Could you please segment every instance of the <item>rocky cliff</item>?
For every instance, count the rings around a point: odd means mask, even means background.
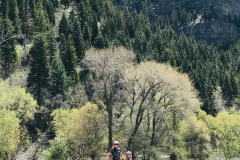
[[[175,31],[179,32],[183,32],[190,37],[207,41],[207,42],[216,44],[220,42],[227,43],[231,42],[233,40],[240,38],[240,10],[240,0],[160,0],[156,7],[155,13],[159,15],[165,15],[169,14],[174,10],[178,8],[183,9],[190,12],[194,10],[198,11],[210,6],[215,15],[213,19],[207,20],[201,19],[196,23],[192,23],[189,25],[174,27]]]

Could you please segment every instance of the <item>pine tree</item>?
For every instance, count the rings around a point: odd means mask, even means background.
[[[31,59],[30,71],[28,75],[27,84],[27,86],[29,90],[33,95],[36,99],[39,105],[44,105],[44,99],[47,97],[46,92],[48,88],[49,80],[49,74],[50,70],[48,57],[47,52],[47,47],[46,38],[42,35],[38,35],[35,40],[33,46],[30,51],[29,54],[31,55],[32,61]]]
[[[59,48],[60,56],[64,65],[67,76],[70,77],[72,83],[73,82],[78,82],[79,80],[78,73],[76,72],[77,64],[77,59],[76,50],[74,46],[74,43],[73,38],[71,34],[69,35],[67,41],[64,34],[61,34],[60,37],[60,41]]]
[[[69,14],[68,18],[69,26],[70,33],[73,34],[74,30],[75,30],[74,25],[75,21],[79,21],[78,20],[77,14],[73,9]]]
[[[80,25],[78,20],[76,19],[74,22],[73,29],[74,27],[73,36],[74,42],[76,50],[77,55],[79,60],[80,60],[84,57],[85,49],[85,44],[83,39],[83,35],[81,31]]]
[[[60,57],[62,60],[63,61],[66,51],[67,41],[66,40],[66,36],[64,34],[60,34],[60,36],[59,40],[60,38],[59,43],[59,49]]]
[[[70,0],[60,0],[61,4],[65,6],[65,9],[69,6],[70,2]]]
[[[89,0],[81,0],[79,3],[79,10],[78,8],[79,12],[80,18],[82,26],[82,30],[84,30],[84,28],[88,27],[90,26],[87,26],[91,24],[92,14],[91,8],[90,5]]]
[[[223,97],[227,102],[227,106],[231,107],[230,106],[233,104],[231,103],[234,98],[233,94],[233,90],[230,77],[229,74],[226,74],[223,82],[223,88],[222,86],[223,93]]]
[[[0,6],[1,10],[2,17],[8,17],[9,9],[8,0],[1,0]]]
[[[22,32],[26,39],[29,39],[32,32],[33,20],[33,13],[31,7],[30,9],[30,5],[29,1],[31,0],[21,0],[21,3],[19,3],[20,5],[19,10],[19,14],[21,21],[21,28]]]
[[[64,55],[63,56],[63,60],[62,60],[65,67],[66,73],[71,79],[73,83],[74,81],[77,82],[78,80],[78,76],[76,70],[77,66],[77,62],[76,49],[75,49],[72,35],[69,35],[67,40],[66,51]]]
[[[46,7],[47,12],[49,19],[50,23],[51,21],[52,26],[55,25],[55,21],[54,10],[53,2],[50,0],[51,1],[47,0],[45,5]]]
[[[52,1],[54,8],[60,7],[59,6],[59,0],[52,0]]]
[[[1,25],[0,28],[6,32],[2,32],[3,35],[1,36],[5,37],[5,38],[0,46],[0,64],[2,65],[4,72],[4,77],[7,77],[13,70],[15,64],[17,60],[17,54],[15,48],[14,31],[14,29],[10,21],[7,16],[5,17],[3,17],[2,24],[0,24]]]
[[[9,19],[14,23],[12,24],[16,27],[18,27],[19,23],[19,13],[17,0],[8,0],[9,12]]]
[[[92,45],[94,43],[95,39],[98,35],[98,23],[96,15],[94,14],[93,18],[92,27],[91,26],[92,30],[91,39]]]
[[[59,35],[62,34],[63,34],[67,37],[70,31],[70,29],[68,21],[64,13],[63,15],[59,25]]]
[[[45,9],[41,1],[38,3],[36,4],[40,6],[34,8],[34,24],[35,28],[34,31],[37,32],[44,32],[48,30],[50,28],[51,28],[50,22],[46,11],[45,10]]]
[[[51,66],[53,62],[53,59],[57,51],[57,42],[55,36],[56,38],[54,31],[55,30],[50,30],[47,35],[48,48],[49,62]]]
[[[54,57],[52,66],[50,74],[50,90],[51,94],[53,97],[59,94],[63,94],[66,88],[67,84],[67,77],[64,66],[58,53]]]
[[[89,27],[85,27],[83,33],[83,38],[86,43],[87,46],[91,44],[91,32]]]
[[[72,79],[73,81],[76,77],[76,72],[77,62],[76,49],[75,49],[72,35],[69,35],[67,41],[67,47],[66,54],[64,60],[65,67],[68,77],[69,75]]]

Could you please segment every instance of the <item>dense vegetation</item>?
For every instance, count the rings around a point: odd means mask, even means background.
[[[197,12],[189,12],[179,9],[165,16],[158,16],[147,9],[143,0],[135,5],[123,1],[97,0],[0,0],[0,106],[0,128],[7,128],[0,131],[0,152],[0,159],[10,159],[19,148],[28,148],[30,144],[45,135],[52,140],[43,153],[46,159],[66,159],[69,155],[74,159],[84,157],[91,157],[97,159],[102,152],[112,146],[112,139],[119,139],[122,143],[122,147],[132,150],[135,156],[141,155],[147,159],[159,159],[160,153],[170,153],[172,159],[196,158],[205,159],[210,155],[223,156],[227,158],[239,156],[239,112],[231,107],[238,108],[240,92],[240,43],[234,43],[227,48],[209,45],[205,42],[189,39],[183,34],[176,34],[171,28],[178,23],[184,25],[190,23],[201,13],[206,20],[214,18],[211,7],[207,7]],[[155,5],[159,1],[148,1]],[[166,63],[170,65],[157,64]],[[172,69],[169,65],[177,69]]]

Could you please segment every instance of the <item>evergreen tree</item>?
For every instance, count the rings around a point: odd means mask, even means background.
[[[0,28],[3,31],[1,36],[4,37],[5,37],[1,43],[0,46],[0,64],[2,65],[4,72],[4,77],[7,77],[13,70],[15,64],[17,60],[17,54],[15,49],[14,32],[13,34],[14,29],[10,21],[7,16],[3,18],[2,23]]]
[[[1,0],[0,7],[1,9],[1,13],[2,17],[7,17],[9,12],[9,9],[8,0]]]
[[[65,9],[69,6],[70,2],[70,0],[60,0],[61,4],[65,6]]]
[[[86,45],[90,45],[91,43],[91,32],[89,27],[85,27],[83,33],[83,38],[86,43]]]
[[[49,19],[50,23],[51,21],[52,26],[55,25],[55,20],[54,9],[53,2],[48,0],[44,3],[47,3],[45,4],[47,12]]]
[[[82,30],[87,27],[88,27],[90,26],[87,26],[91,24],[92,14],[91,8],[90,5],[89,0],[81,0],[79,3],[79,10],[78,8],[79,13],[82,26]]]
[[[22,34],[25,35],[26,40],[27,39],[29,39],[31,34],[33,30],[32,31],[33,25],[33,12],[31,8],[30,9],[30,4],[29,0],[21,0],[19,10],[19,14],[21,21],[21,26]]]
[[[96,15],[94,14],[93,18],[92,27],[91,26],[92,30],[91,39],[92,45],[94,43],[95,39],[98,35],[98,23]]]
[[[75,21],[78,21],[77,13],[73,10],[69,13],[68,20],[69,24],[69,28],[71,35],[73,33],[75,29],[74,26]]]
[[[27,84],[27,86],[29,90],[33,95],[36,99],[39,105],[44,105],[44,99],[45,99],[47,95],[46,94],[48,88],[49,80],[49,74],[50,70],[48,57],[47,52],[47,47],[46,38],[42,35],[38,35],[35,40],[33,46],[30,51],[29,54],[30,54],[32,59],[31,62],[30,71],[28,75]]]
[[[52,65],[53,61],[53,59],[57,51],[57,42],[55,36],[56,38],[54,31],[55,30],[50,30],[47,35],[48,48],[48,52],[50,65]]]
[[[233,94],[233,90],[230,77],[229,74],[227,74],[224,79],[223,84],[222,91],[223,89],[223,97],[227,102],[227,106],[230,107],[231,107],[232,103],[231,103],[234,98]]]
[[[68,21],[64,13],[63,15],[59,25],[59,35],[62,34],[63,34],[67,37],[70,31],[70,29]]]
[[[81,60],[84,56],[85,48],[85,44],[83,39],[83,35],[81,31],[80,25],[78,20],[76,19],[74,22],[73,29],[74,27],[73,36],[75,46],[78,59]]]
[[[44,32],[48,30],[50,28],[51,28],[50,22],[46,11],[45,10],[45,9],[41,1],[40,2],[36,4],[40,6],[38,6],[34,8],[34,24],[35,28],[34,31],[37,32]]]
[[[63,94],[66,88],[67,84],[67,77],[64,66],[58,53],[54,57],[52,66],[50,74],[50,91],[52,96],[55,96],[59,94]]]
[[[62,60],[62,62],[66,53],[66,44],[67,44],[65,35],[63,34],[61,34],[59,40],[60,38],[59,43],[59,49],[60,57]]]
[[[77,67],[77,62],[76,49],[75,49],[72,35],[69,35],[67,40],[66,47],[66,51],[67,52],[63,53],[62,58],[63,63],[65,67],[66,74],[70,77],[72,82],[78,82],[79,80],[78,81],[78,76],[76,71]]]
[[[59,6],[59,0],[52,0],[52,1],[54,8],[60,7]]]
[[[19,12],[18,7],[17,0],[8,0],[9,12],[9,19],[14,23],[12,24],[16,27],[18,27],[19,23]]]

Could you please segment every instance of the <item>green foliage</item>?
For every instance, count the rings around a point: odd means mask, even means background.
[[[230,114],[226,112],[223,112],[218,114],[215,120],[216,126],[217,137],[219,138],[219,144],[218,148],[221,150],[222,149],[225,156],[225,157],[231,159],[229,158],[239,157],[240,155],[240,139],[238,135],[239,135],[240,131],[240,123],[239,112],[235,112],[231,113]]]
[[[72,0],[60,0],[61,4],[62,4],[66,7],[64,8],[68,7],[71,1]]]
[[[78,109],[66,110],[60,109],[56,110],[52,113],[53,119],[53,123],[56,134],[56,138],[58,139],[60,138],[67,139],[71,145],[69,147],[71,157],[76,158],[80,158],[89,155],[93,158],[96,158],[100,153],[101,143],[103,139],[104,127],[103,123],[104,119],[103,115],[96,105],[91,103],[87,103],[87,104]]]
[[[49,159],[58,159],[69,156],[70,151],[75,157],[87,155],[85,151],[81,152],[76,149],[79,135],[87,147],[92,153],[96,150],[91,143],[96,143],[93,135],[89,134],[90,130],[96,132],[97,138],[102,139],[102,135],[92,128],[91,124],[102,126],[92,120],[93,118],[86,110],[76,109],[88,100],[104,101],[103,110],[107,110],[110,118],[109,130],[113,129],[113,137],[122,141],[123,147],[127,147],[128,143],[145,158],[159,159],[161,152],[175,151],[172,155],[181,156],[180,151],[183,157],[206,159],[210,149],[219,149],[217,154],[224,155],[227,159],[239,155],[239,140],[237,136],[239,125],[238,112],[224,113],[217,114],[220,110],[239,105],[240,42],[233,43],[229,48],[222,50],[222,46],[212,46],[200,41],[189,39],[183,34],[175,33],[171,28],[185,27],[191,25],[198,17],[204,22],[217,18],[213,7],[209,6],[196,10],[186,10],[177,8],[165,15],[155,15],[158,11],[151,8],[159,4],[160,0],[133,0],[124,1],[116,0],[79,0],[75,1],[69,0],[0,0],[0,30],[1,34],[0,39],[0,72],[2,78],[8,79],[9,83],[0,81],[0,107],[20,121],[21,131],[25,130],[25,123],[27,123],[30,135],[37,139],[37,128],[44,133],[51,123],[50,113],[53,108],[61,107],[74,110],[61,110],[61,115],[66,115],[66,120],[62,117],[57,118],[78,126],[75,131],[73,125],[61,127],[72,133],[70,138],[59,128],[64,136],[64,140],[56,139],[48,151]],[[78,63],[88,57],[89,50],[85,57],[86,50],[91,47],[102,48],[121,46],[134,50],[135,56],[135,62],[142,64],[141,61],[152,60],[162,63],[168,63],[179,71],[188,74],[198,92],[199,97],[203,101],[202,109],[211,114],[216,116],[216,118],[207,115],[202,112],[198,113],[198,119],[192,118],[182,121],[183,117],[180,113],[184,111],[185,117],[190,117],[184,107],[193,108],[191,104],[185,101],[190,98],[189,91],[172,93],[170,97],[161,101],[156,106],[156,98],[161,92],[157,94],[151,94],[152,98],[151,104],[147,105],[138,112],[125,103],[127,98],[123,96],[130,83],[123,83],[123,79],[118,77],[124,76],[123,68],[131,68],[125,64],[129,59],[120,62],[112,55],[101,61],[101,57],[94,50],[91,62],[81,63],[81,68],[87,67],[87,70],[81,70]],[[229,14],[222,19],[239,26],[239,19]],[[32,96],[22,88],[27,86],[28,90],[42,107],[36,114],[37,105]],[[146,91],[138,92],[141,87],[135,86],[133,95],[143,96]],[[140,122],[138,127],[125,125],[135,121]],[[181,82],[171,81],[172,86],[176,86]],[[124,52],[117,50],[118,56],[123,56]],[[11,151],[3,155],[12,155],[14,149],[10,149]],[[63,15],[60,23],[56,15]],[[101,68],[102,64],[106,64],[111,61],[110,65]],[[144,74],[154,70],[147,68]],[[166,104],[175,105],[163,109]],[[84,83],[83,87],[79,82],[79,77]],[[166,73],[162,73],[167,78],[172,78]],[[134,143],[127,142],[134,138]],[[85,123],[84,118],[91,120]],[[106,50],[102,52],[109,52],[113,49]],[[141,68],[141,75],[145,68]],[[135,105],[141,104],[140,100]],[[90,140],[85,136],[90,135]],[[27,77],[28,67],[30,71]],[[100,72],[105,74],[98,76]],[[95,68],[91,68],[96,63]]]
[[[66,50],[65,54],[64,52],[62,56],[62,61],[65,67],[65,69],[67,76],[69,76],[72,83],[76,83],[79,82],[79,79],[77,71],[77,59],[76,50],[74,44],[72,35],[69,35],[67,39]]]
[[[70,31],[69,28],[70,30],[69,25],[69,24],[65,14],[63,14],[62,18],[59,24],[59,35],[63,34],[67,37]]]
[[[71,87],[70,87],[66,90],[64,94],[65,94],[64,100],[62,106],[64,108],[78,108],[80,106],[84,105],[88,100],[88,98],[85,92],[84,87],[83,85],[79,84],[76,85]]]
[[[46,8],[44,4],[40,1],[41,2],[36,2],[34,5],[34,29],[35,33],[44,32],[48,31],[50,29],[51,25],[48,15],[46,11]]]
[[[29,54],[30,54],[32,59],[31,62],[31,67],[30,71],[28,75],[27,83],[27,87],[28,87],[30,91],[36,99],[39,105],[43,105],[44,103],[44,97],[46,96],[46,92],[48,87],[49,81],[49,76],[50,70],[48,57],[46,40],[44,36],[43,35],[39,35],[35,40],[32,48],[31,49]]]
[[[49,82],[50,86],[50,89],[52,96],[55,96],[59,94],[63,94],[67,87],[68,81],[68,79],[65,70],[64,66],[59,55],[57,53],[54,57],[52,67],[50,71],[50,78]]]
[[[0,108],[0,147],[0,159],[3,160],[10,160],[15,152],[20,141],[20,124],[19,126],[20,121],[19,118],[16,117],[16,115],[14,111],[8,111],[10,110]]]
[[[210,116],[203,112],[202,112],[198,115],[199,119],[202,119],[206,123],[208,128],[209,128],[211,139],[211,144],[214,149],[216,149],[217,150],[212,153],[212,155],[219,155],[219,154],[224,156],[224,158],[230,159],[235,157],[239,157],[240,156],[239,152],[240,146],[240,139],[238,135],[239,135],[240,130],[239,128],[240,124],[239,115],[239,111],[232,109],[229,113],[225,111],[221,112],[215,117]]]
[[[187,158],[204,160],[207,159],[210,151],[210,141],[209,130],[206,125],[202,120],[197,120],[197,118],[196,117],[192,117],[188,119],[190,120],[184,121],[183,120],[180,124],[179,134],[177,136],[179,137],[180,143],[179,141],[180,147],[179,145],[179,150],[178,154],[179,158]]]
[[[26,90],[20,87],[16,86],[10,86],[8,82],[3,82],[5,81],[0,80],[0,89],[1,87],[0,94],[0,109],[6,109],[17,112],[16,113],[16,116],[20,119],[22,124],[26,124],[30,119],[33,119],[34,114],[36,111],[37,104],[32,95],[26,92]]]
[[[127,114],[129,118],[129,122],[131,127],[128,143],[128,149],[132,150],[135,154],[139,152],[141,153],[145,151],[146,146],[150,146],[154,147],[159,145],[163,145],[173,149],[168,152],[173,152],[176,145],[175,135],[179,127],[179,122],[187,117],[191,116],[200,109],[200,102],[194,89],[187,75],[178,72],[169,66],[164,64],[158,64],[155,62],[144,62],[128,69],[124,78],[125,82],[126,90],[125,100],[130,110]],[[168,137],[171,141],[166,144],[160,140]],[[144,140],[144,136],[146,143],[139,142]],[[150,157],[153,155],[145,153]],[[144,129],[148,131],[145,134]],[[143,129],[140,128],[145,125]],[[144,130],[141,132],[138,130]],[[167,134],[168,131],[171,134]]]
[[[16,27],[19,27],[19,17],[18,4],[17,0],[10,0],[8,1],[9,13],[9,19],[14,23],[12,24]]]
[[[68,144],[66,139],[56,139],[51,142],[51,147],[48,149],[44,151],[43,150],[44,160],[67,160],[67,159],[69,156],[69,151]]]
[[[74,44],[76,47],[76,53],[78,57],[79,60],[82,60],[84,57],[86,46],[85,48],[85,43],[83,39],[83,34],[80,27],[79,21],[76,19],[74,19],[73,26],[73,34]]]
[[[54,58],[56,53],[57,53],[58,46],[57,45],[56,36],[54,30],[50,30],[47,34],[46,36],[47,44],[47,49],[49,58],[49,62],[51,66],[53,63],[53,58]]]
[[[0,25],[0,30],[2,34],[1,33],[0,42],[0,64],[3,68],[3,78],[5,78],[10,75],[13,71],[15,65],[17,61],[17,54],[15,48],[15,47],[14,29],[11,22],[7,15],[6,17],[4,17]]]
[[[58,1],[59,0],[54,0],[48,1],[50,0],[47,0],[45,3],[48,16],[49,20],[51,24],[51,25],[55,25],[55,19],[54,10],[55,12],[54,4],[52,3],[55,3],[51,1]]]

